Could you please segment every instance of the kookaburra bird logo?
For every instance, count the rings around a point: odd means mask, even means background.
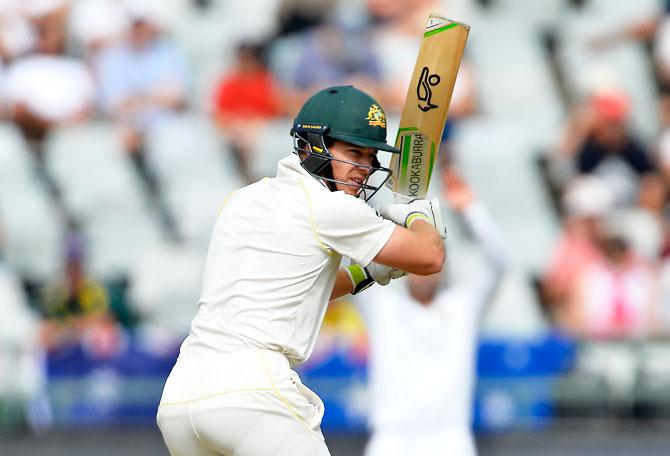
[[[418,98],[423,104],[419,102],[418,106],[424,113],[439,106],[432,103],[432,87],[438,85],[441,79],[439,75],[435,74],[430,74],[429,68],[424,66],[421,73],[416,89]]]

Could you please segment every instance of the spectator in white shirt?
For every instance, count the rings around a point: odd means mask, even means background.
[[[28,140],[38,147],[52,128],[85,120],[91,115],[95,92],[92,77],[82,61],[64,55],[65,39],[65,32],[62,26],[62,14],[60,10],[52,15],[37,16],[32,19],[37,35],[35,47],[35,53],[15,60],[9,67],[7,71],[5,88],[10,116],[20,128]]]

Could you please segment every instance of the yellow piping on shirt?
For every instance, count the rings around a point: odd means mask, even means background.
[[[321,247],[326,253],[327,255],[332,256],[334,253],[332,249],[322,242],[316,228],[313,215],[312,204],[310,195],[302,179],[299,179],[299,182],[306,196],[310,214],[310,225],[313,233],[317,241]]]
[[[225,198],[223,202],[219,207],[217,212],[217,216],[220,215],[223,210],[231,198],[236,192],[237,191],[233,191]]]

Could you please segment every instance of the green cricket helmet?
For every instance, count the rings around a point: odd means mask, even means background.
[[[335,86],[320,91],[306,101],[295,118],[290,132],[294,139],[294,152],[300,156],[303,168],[319,180],[325,181],[328,187],[333,191],[335,183],[360,187],[358,195],[367,201],[379,190],[390,177],[392,172],[389,168],[382,167],[376,158],[371,166],[335,158],[326,145],[326,139],[338,140],[361,147],[366,147],[398,154],[400,150],[386,143],[386,116],[379,104],[370,96],[352,86]],[[369,169],[368,176],[362,184],[356,184],[334,180],[332,172],[331,161],[342,162]],[[370,183],[370,177],[375,173],[384,173],[383,180],[377,186]]]

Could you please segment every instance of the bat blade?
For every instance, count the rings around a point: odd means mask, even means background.
[[[390,167],[394,172],[386,185],[396,194],[396,200],[405,202],[409,199],[426,197],[433,168],[435,164],[442,134],[445,125],[456,78],[470,29],[469,25],[448,19],[436,13],[431,13],[427,22],[402,113],[395,145],[401,152],[393,156]]]

